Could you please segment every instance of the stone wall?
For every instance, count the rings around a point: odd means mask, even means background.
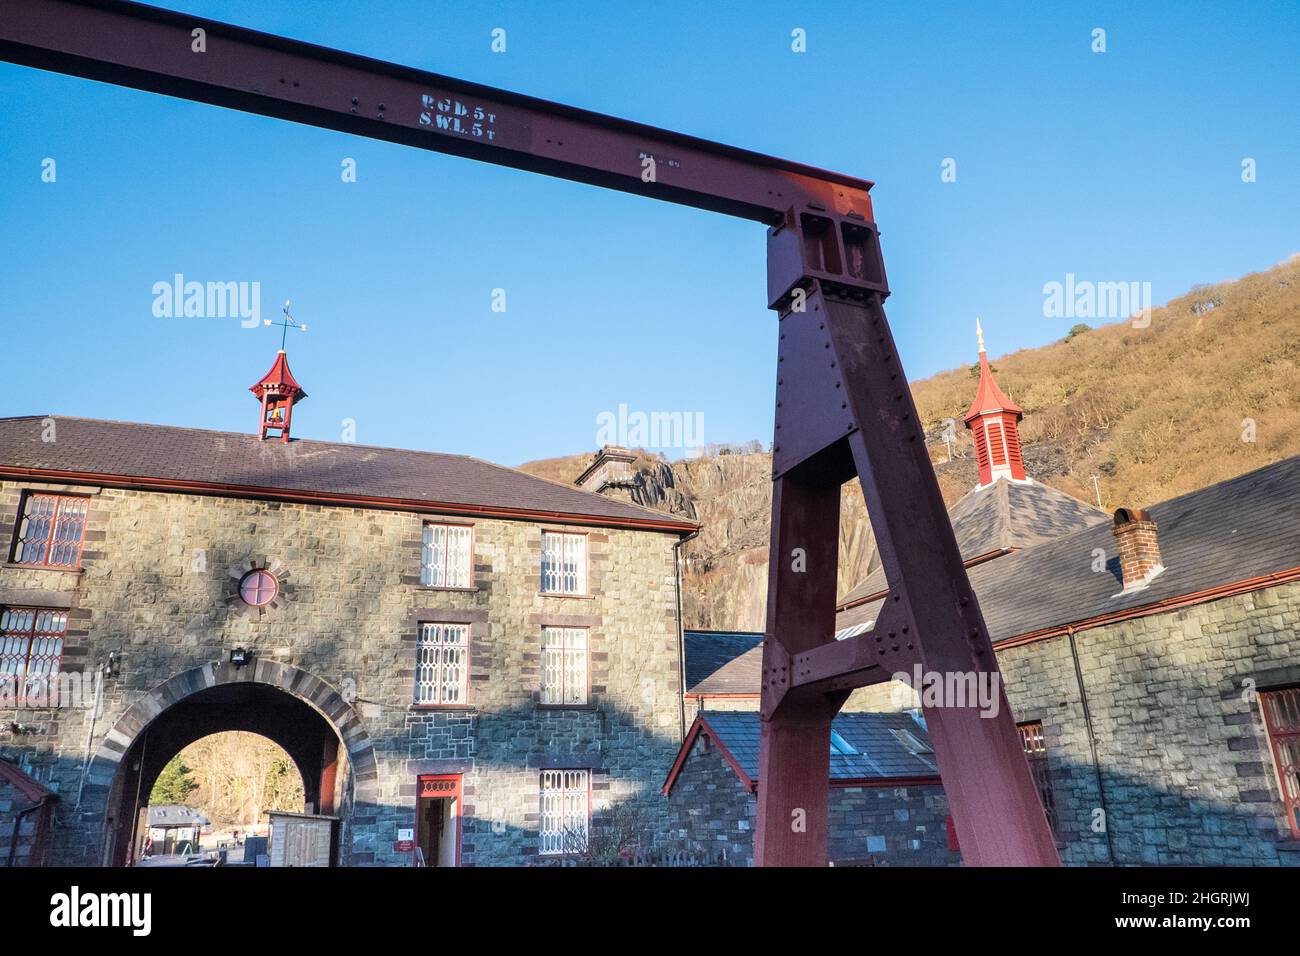
[[[1300,584],[1292,583],[1080,632],[1074,637],[1095,735],[1102,782],[1099,790],[1068,636],[1000,650],[998,656],[1017,721],[1042,720],[1065,860],[1073,864],[1104,863],[1112,858],[1105,831],[1093,828],[1103,806],[1115,863],[1126,865],[1296,865],[1300,857],[1288,827],[1259,703],[1253,690],[1300,683]]]
[[[904,865],[935,866],[960,864],[960,855],[949,848],[947,831],[948,803],[941,785],[934,784],[899,787],[833,787],[830,792],[829,815],[828,858],[832,863],[866,865]]]
[[[948,849],[946,822],[948,807],[942,788],[936,784],[904,787],[833,786],[830,790],[828,813],[828,860],[841,865],[954,865],[960,862],[959,854]],[[716,747],[708,746],[706,734],[698,736],[667,797],[669,812],[664,841],[672,849],[703,853],[736,866],[752,866],[757,800]]]
[[[102,710],[94,724],[90,750],[99,753],[125,711],[174,675],[226,658],[236,645],[251,648],[259,659],[290,665],[320,680],[347,699],[374,749],[378,767],[377,799],[364,807],[345,799],[344,860],[356,864],[409,862],[392,848],[398,826],[413,826],[418,775],[464,773],[462,863],[522,863],[537,851],[539,770],[550,766],[592,769],[593,809],[660,785],[680,741],[682,723],[672,547],[675,535],[485,519],[447,519],[474,525],[474,588],[430,590],[419,585],[421,514],[139,491],[69,488],[92,497],[83,570],[74,572],[0,566],[0,603],[68,607],[70,616],[63,668],[90,674],[114,652],[121,654],[116,673],[104,682]],[[33,776],[63,795],[76,794],[84,771],[90,708],[0,709],[0,726],[19,723],[23,733],[0,735],[0,754],[31,764]],[[462,708],[413,707],[414,645],[420,620],[471,624],[469,700]],[[586,708],[551,709],[539,705],[538,642],[543,624],[589,627],[591,647],[591,702]],[[539,595],[541,528],[588,533],[590,598]],[[94,790],[76,813],[65,795],[54,825],[52,857],[63,863],[102,861],[107,795]],[[249,567],[270,567],[281,581],[280,597],[260,613],[238,597],[238,577]],[[64,490],[49,484],[0,482],[0,540],[8,547],[22,489]]]
[[[716,747],[705,748],[706,736],[701,734],[689,752],[666,800],[668,811],[663,840],[671,849],[705,853],[734,866],[752,866],[756,800]]]
[[[1300,684],[1300,584],[1292,583],[1083,631],[1074,636],[1093,726],[1101,779],[1100,791],[1069,636],[1062,636],[997,651],[1016,721],[1042,721],[1062,860],[1073,865],[1300,865],[1300,845],[1291,838],[1259,704],[1251,690]],[[913,696],[904,685],[889,683],[856,690],[844,710],[896,711],[912,705]],[[758,709],[756,699],[726,702],[738,709]],[[709,700],[710,709],[723,709],[725,702]]]
[[[685,700],[687,726],[689,726],[702,711],[733,711],[756,712],[760,710],[760,699],[757,694],[751,697],[687,696]]]

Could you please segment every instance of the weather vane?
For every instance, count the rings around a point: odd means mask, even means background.
[[[281,351],[285,351],[285,342],[288,328],[293,327],[305,332],[307,331],[307,327],[306,323],[299,323],[292,316],[289,311],[291,300],[286,300],[282,310],[285,317],[283,321],[278,322],[274,322],[270,319],[264,319],[264,326],[282,326],[282,338]]]

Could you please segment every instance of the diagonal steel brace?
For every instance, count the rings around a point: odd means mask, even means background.
[[[760,865],[825,865],[827,844],[830,724],[853,688],[878,683],[920,665],[926,675],[962,676],[957,686],[986,688],[985,699],[923,699],[924,713],[966,865],[1059,865],[1055,844],[1023,753],[989,637],[957,546],[882,305],[888,291],[875,223],[809,206],[791,212],[769,232],[769,301],[780,317],[775,436],[773,446],[773,508],[762,696],[762,728],[755,862]],[[871,630],[845,641],[834,641],[840,488],[856,476],[862,486],[889,592]]]

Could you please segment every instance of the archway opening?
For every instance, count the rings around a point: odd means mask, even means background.
[[[258,853],[266,848],[272,813],[302,813],[305,808],[305,786],[302,773],[287,750],[265,736],[245,731],[222,731],[190,743],[164,765],[149,792],[146,824],[135,857],[143,865],[184,865],[195,859],[223,859],[227,862],[255,862]]]
[[[191,693],[163,711],[141,731],[123,757],[114,785],[115,823],[112,860],[116,865],[132,865],[140,860],[150,836],[150,798],[175,798],[185,789],[169,766],[181,754],[190,754],[190,781],[202,788],[205,781],[194,779],[194,755],[228,750],[218,738],[239,734],[258,742],[255,753],[241,754],[242,776],[259,775],[257,754],[265,758],[260,765],[277,785],[276,802],[281,803],[296,797],[294,812],[332,818],[344,802],[350,775],[346,748],[330,721],[300,698],[270,685],[248,681],[220,684]],[[212,791],[222,790],[220,807],[228,808],[229,775],[224,784],[217,777],[237,768],[212,768],[207,783]],[[237,816],[282,809],[268,806],[264,790],[260,802],[249,793],[245,807],[232,813]],[[204,808],[196,808],[208,822],[199,826],[210,829],[215,822]],[[337,853],[337,832],[328,851],[332,862]],[[262,774],[257,785],[266,788],[267,776]],[[237,862],[228,851],[227,862]],[[244,850],[236,854],[242,863]]]

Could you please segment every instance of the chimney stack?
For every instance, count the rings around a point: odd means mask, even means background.
[[[576,480],[575,484],[584,489],[593,492],[631,500],[631,492],[635,476],[633,465],[637,458],[637,453],[619,446],[607,445],[601,448],[595,460]]]
[[[1144,586],[1164,569],[1158,541],[1157,525],[1145,510],[1122,508],[1115,511],[1112,531],[1117,541],[1124,591],[1130,591]]]

